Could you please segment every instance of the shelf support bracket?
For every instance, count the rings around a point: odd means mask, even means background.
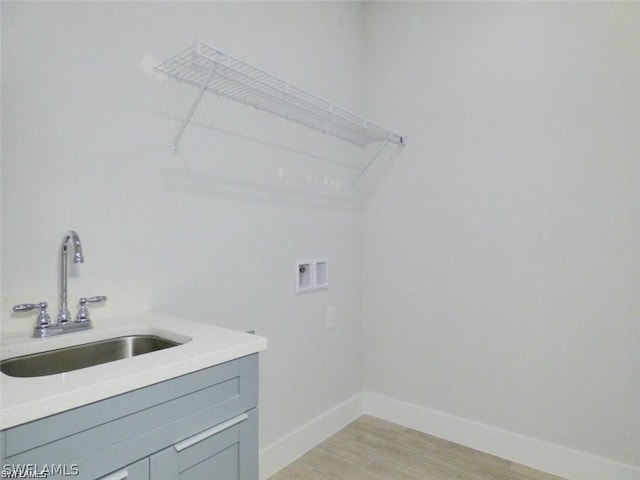
[[[210,68],[205,83],[204,81],[198,92],[178,131],[175,136],[173,144],[174,146],[174,150],[178,150],[178,145],[185,130],[197,108],[201,100],[203,95],[207,88],[214,72],[216,65],[217,64],[213,63]]]
[[[353,185],[354,183],[355,185],[360,178],[367,170],[386,147],[389,143],[389,140],[386,140],[381,146],[378,150],[371,158],[367,163],[360,171],[357,175],[352,181]]]

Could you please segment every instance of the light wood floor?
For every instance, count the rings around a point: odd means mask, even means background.
[[[560,477],[540,472],[518,464],[375,418],[364,415],[274,475],[268,480],[561,480]]]

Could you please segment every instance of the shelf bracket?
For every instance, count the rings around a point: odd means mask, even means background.
[[[177,151],[180,140],[187,126],[190,122],[192,117],[196,110],[201,100],[203,95],[207,89],[212,77],[215,70],[216,65],[214,62],[211,66],[207,75],[206,81],[202,84],[196,96],[179,129],[174,138],[173,144],[176,151]]]
[[[360,178],[374,162],[386,147],[389,143],[389,140],[386,140],[381,146],[375,154],[371,157],[367,163],[359,172],[353,180],[352,183],[355,185]]]

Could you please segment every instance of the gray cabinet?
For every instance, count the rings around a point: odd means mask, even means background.
[[[149,480],[149,458],[145,458],[127,466],[100,478],[99,480]]]
[[[0,433],[2,466],[34,464],[38,469],[47,468],[54,473],[47,478],[64,478],[64,471],[77,471],[75,478],[93,480],[183,479],[258,480],[258,447],[257,442],[258,354],[248,356],[75,409],[8,429]]]

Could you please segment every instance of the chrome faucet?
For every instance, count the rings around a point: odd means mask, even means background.
[[[71,229],[63,238],[61,249],[60,264],[60,304],[57,319],[57,323],[60,325],[64,325],[70,321],[71,315],[67,303],[68,263],[67,257],[68,245],[70,240],[72,241],[74,249],[74,256],[73,261],[77,264],[85,262],[82,252],[82,245],[78,234]]]
[[[41,338],[93,328],[86,303],[92,303],[103,302],[107,300],[107,296],[96,296],[88,298],[81,298],[78,313],[74,321],[71,321],[71,315],[68,308],[67,299],[68,269],[68,252],[69,242],[73,243],[74,253],[73,260],[75,264],[84,262],[81,243],[78,235],[75,231],[71,230],[64,236],[61,248],[60,265],[60,305],[56,323],[52,323],[47,310],[47,302],[41,302],[34,304],[20,304],[13,307],[13,312],[24,312],[39,309],[38,316],[32,337]]]

